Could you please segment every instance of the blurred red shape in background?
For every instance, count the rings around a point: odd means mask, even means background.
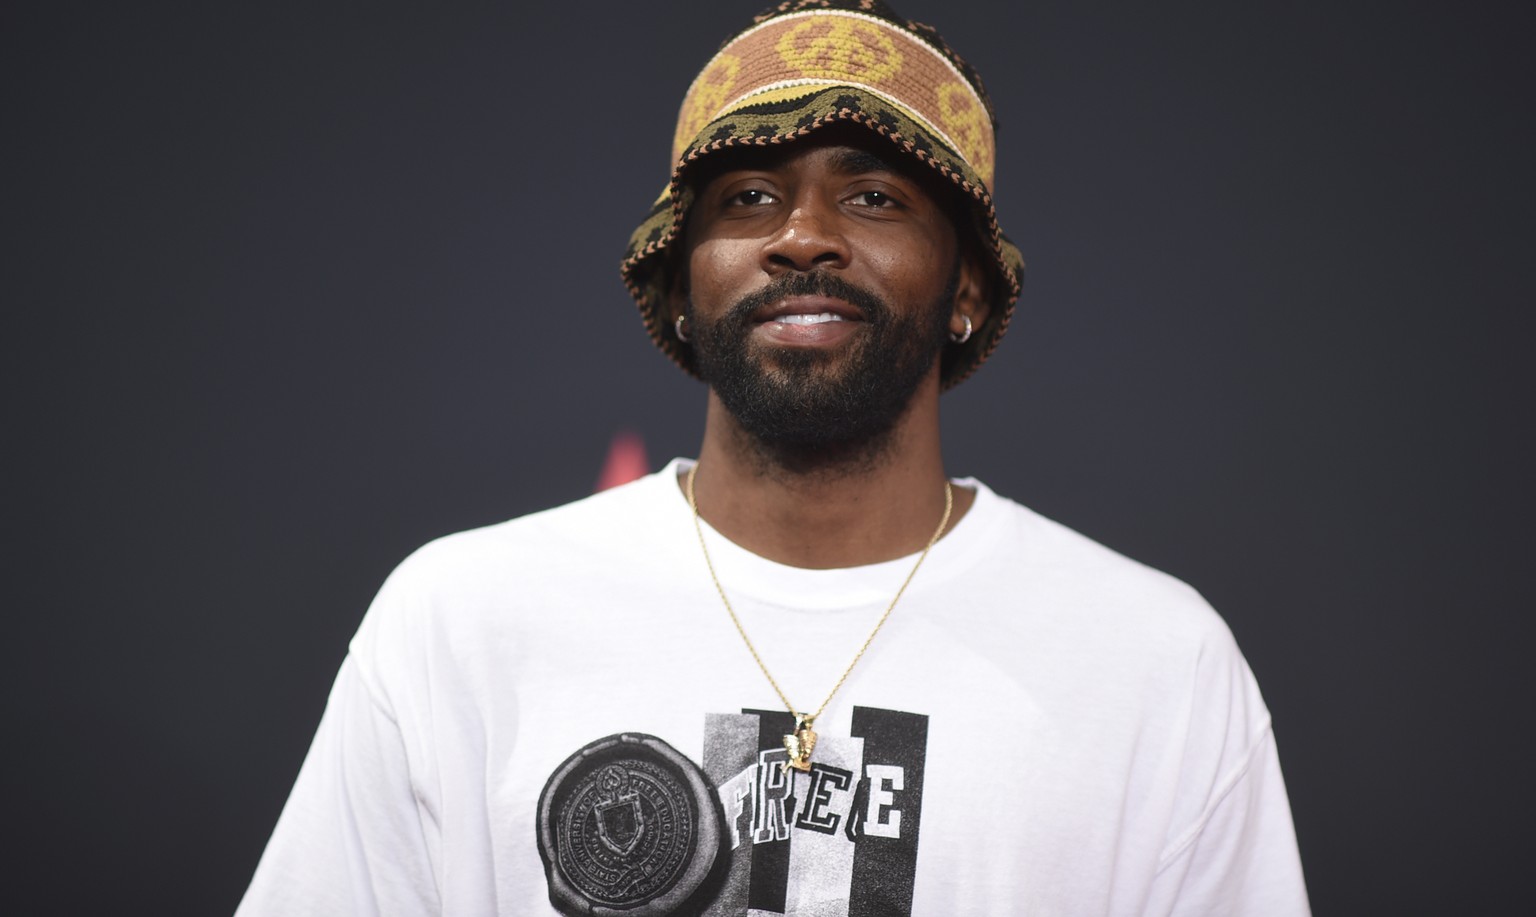
[[[631,431],[618,431],[612,440],[602,469],[598,477],[595,490],[601,491],[636,480],[648,474],[650,469],[643,440],[638,434]]]

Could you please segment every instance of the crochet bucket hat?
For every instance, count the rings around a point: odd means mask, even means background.
[[[991,271],[991,308],[986,320],[965,343],[947,345],[941,359],[941,383],[946,389],[962,381],[992,353],[1009,325],[1025,268],[1019,251],[999,230],[991,194],[995,161],[995,118],[980,77],[927,25],[901,18],[880,0],[788,0],[757,16],[750,26],[728,39],[692,83],[682,104],[673,143],[674,170],[668,186],[630,240],[621,271],[653,341],[687,372],[697,375],[692,349],[676,338],[664,312],[673,263],[669,249],[679,239],[693,195],[687,179],[695,162],[722,149],[789,143],[829,124],[862,126],[936,173],[968,206],[975,219],[973,234]]]

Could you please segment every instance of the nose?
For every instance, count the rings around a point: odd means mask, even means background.
[[[847,267],[851,254],[846,237],[843,233],[835,203],[825,201],[819,195],[809,194],[796,202],[783,221],[765,242],[762,249],[762,269],[773,276],[788,271],[809,271],[818,269]]]

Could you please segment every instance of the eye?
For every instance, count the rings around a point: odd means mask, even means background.
[[[856,205],[878,209],[893,208],[899,206],[895,198],[885,192],[872,190],[860,192],[852,196],[849,200]]]
[[[775,202],[776,198],[770,193],[761,189],[745,189],[734,193],[727,198],[726,203],[733,206],[755,206]]]

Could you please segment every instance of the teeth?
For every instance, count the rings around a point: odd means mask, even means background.
[[[775,321],[786,324],[799,325],[807,325],[845,320],[840,316],[829,312],[815,314],[791,314],[778,317]]]

